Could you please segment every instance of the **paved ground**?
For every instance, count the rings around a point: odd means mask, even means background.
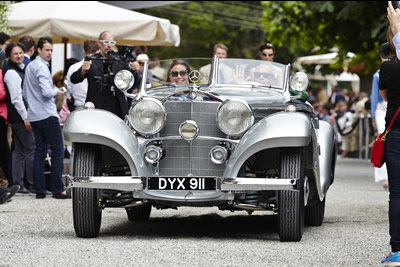
[[[103,220],[100,235],[97,239],[78,239],[73,231],[71,200],[59,200],[49,197],[39,201],[32,195],[15,196],[12,202],[0,206],[0,266],[168,266],[338,266],[378,266],[380,261],[389,252],[388,220],[387,211],[388,193],[373,181],[373,169],[369,163],[347,159],[338,161],[336,180],[328,192],[325,222],[321,227],[306,227],[302,241],[295,243],[280,243],[276,228],[276,217],[259,212],[249,216],[244,212],[223,212],[215,208],[181,208],[177,210],[153,210],[150,222],[129,222],[123,209],[106,209],[103,213]]]

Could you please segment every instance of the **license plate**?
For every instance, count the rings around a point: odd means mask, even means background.
[[[148,177],[147,182],[147,189],[150,190],[216,190],[216,181],[215,177],[157,177]]]

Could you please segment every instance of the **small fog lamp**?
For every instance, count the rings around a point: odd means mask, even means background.
[[[189,141],[193,140],[197,137],[199,132],[199,128],[196,122],[191,120],[187,120],[180,125],[179,129],[179,133],[181,137],[185,140]]]
[[[147,147],[146,148],[144,151],[144,158],[147,163],[153,164],[159,161],[163,156],[163,149],[160,147],[153,145],[151,145]]]
[[[221,146],[216,146],[211,149],[209,154],[210,154],[211,161],[215,164],[220,164],[224,163],[227,160],[228,156],[228,152],[226,148]]]

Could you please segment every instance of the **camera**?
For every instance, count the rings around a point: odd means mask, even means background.
[[[134,58],[132,58],[132,54],[133,50],[134,47],[129,45],[122,45],[121,49],[119,50],[119,54],[123,57],[127,58],[129,60],[134,61]]]
[[[392,5],[394,9],[400,9],[400,1],[391,1]]]
[[[103,65],[103,74],[92,77],[99,82],[101,88],[106,87],[110,87],[111,91],[114,91],[114,78],[116,73],[121,70],[129,70],[129,62],[135,60],[132,56],[133,46],[123,45],[121,49],[117,53],[113,51],[108,51],[106,56],[102,56],[100,57],[95,55],[93,56],[85,56],[84,61],[100,61]]]

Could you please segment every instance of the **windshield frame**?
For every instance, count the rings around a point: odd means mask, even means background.
[[[212,58],[178,58],[149,62],[145,62],[142,77],[142,81],[138,95],[142,95],[145,91],[161,89],[162,88],[172,88],[179,90],[183,87],[193,86],[195,84],[200,86],[200,90],[205,89],[204,84],[212,91],[218,88],[230,87],[233,88],[240,88],[245,89],[245,88],[266,90],[264,89],[275,90],[285,93],[288,89],[288,83],[290,68],[290,64],[286,65],[280,63],[251,59],[228,58],[220,59],[215,56]],[[189,79],[189,84],[175,84],[171,82],[167,82],[167,79],[163,80],[159,85],[155,86],[147,83],[148,76],[149,64],[171,62],[175,60],[182,60],[188,62],[195,60],[196,61],[200,61],[209,62],[211,65],[208,82],[196,83],[192,83]],[[224,64],[229,62],[232,66],[232,64],[246,63],[254,66],[263,64],[264,65],[273,67],[280,71],[279,85],[277,86],[262,84],[252,81],[246,82],[242,84],[233,82],[227,83],[218,81],[220,73],[217,70]],[[196,68],[191,67],[191,72],[194,70],[200,71],[200,67]]]

